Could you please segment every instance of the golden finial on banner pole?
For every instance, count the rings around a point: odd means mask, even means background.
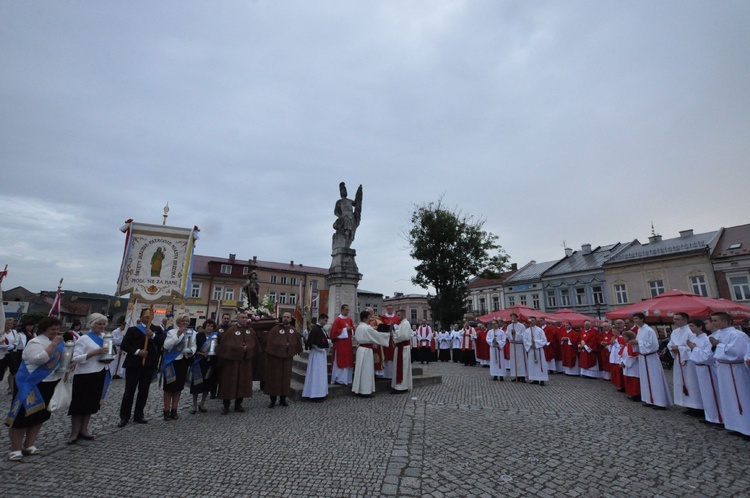
[[[61,278],[59,282],[58,289],[58,293],[61,290],[63,282],[63,278]]]
[[[163,210],[164,214],[163,215],[163,225],[165,226],[168,215],[169,209],[168,202],[167,202]]]

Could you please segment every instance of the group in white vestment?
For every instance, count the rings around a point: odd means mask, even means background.
[[[451,332],[447,330],[443,330],[438,333],[437,342],[438,340],[438,360],[441,362],[449,362],[451,358],[452,341]]]
[[[705,422],[716,425],[723,425],[723,419],[721,415],[719,386],[716,374],[716,363],[713,356],[712,348],[707,329],[702,320],[692,320],[688,326],[695,337],[686,341],[690,351],[687,363],[692,365],[695,370],[704,414]]]
[[[311,327],[306,340],[306,345],[309,352],[307,367],[303,388],[302,397],[310,399],[317,402],[325,400],[328,394],[328,382],[327,359],[328,350],[332,347],[332,342],[329,338],[325,328],[328,321],[328,315],[322,312],[318,318],[316,324]]]
[[[360,322],[355,331],[354,337],[358,344],[356,354],[354,374],[352,384],[352,392],[363,397],[370,397],[375,390],[375,380],[373,345],[388,346],[391,337],[390,333],[383,332],[379,332],[370,326],[368,322],[370,314],[367,310],[360,313]]]
[[[452,344],[452,359],[453,363],[458,363],[462,361],[461,351],[462,339],[462,331],[458,329],[458,325],[454,325],[454,329],[450,332]]]
[[[633,321],[638,327],[638,332],[635,340],[638,346],[641,395],[641,400],[645,403],[661,408],[666,408],[673,405],[672,397],[658,353],[659,347],[658,337],[655,331],[645,323],[645,314],[636,312],[633,316]]]
[[[410,341],[412,334],[412,329],[409,321],[405,319],[403,312],[399,312],[400,323],[393,333],[394,353],[394,367],[393,376],[391,380],[391,393],[396,394],[405,393],[412,389],[411,349]]]
[[[686,313],[679,312],[674,315],[673,320],[676,327],[671,333],[668,348],[674,360],[673,371],[674,403],[679,406],[702,411],[703,407],[695,364],[688,361],[690,354],[690,348],[687,343],[695,340],[695,336],[688,325],[689,317]]]
[[[506,334],[507,340],[510,344],[510,357],[508,365],[511,381],[516,382],[525,382],[527,364],[523,338],[525,328],[522,324],[518,322],[518,314],[512,313],[510,322],[507,327]]]
[[[504,347],[507,341],[505,332],[499,326],[499,322],[493,319],[490,329],[487,334],[486,341],[490,348],[490,374],[493,380],[498,380],[503,381],[505,376]]]
[[[525,351],[527,368],[528,370],[527,375],[532,384],[539,384],[543,386],[549,379],[547,364],[543,348],[548,344],[544,331],[536,325],[536,317],[529,317],[529,327],[524,330],[523,337],[523,344]]]
[[[719,384],[721,411],[726,429],[737,432],[746,436],[750,436],[750,372],[747,367],[746,360],[750,340],[745,333],[732,327],[732,318],[729,314],[720,312],[711,314],[711,321],[715,331],[711,335],[709,339],[714,350],[714,357],[717,363],[717,376]]]

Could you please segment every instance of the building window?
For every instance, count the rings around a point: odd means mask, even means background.
[[[295,286],[293,285],[297,285],[298,281],[296,277],[291,277],[290,280],[290,285]]]
[[[561,306],[566,307],[570,306],[570,296],[569,289],[565,289],[561,290]]]
[[[549,308],[553,308],[557,306],[556,299],[556,295],[554,290],[549,290],[551,291],[547,291],[547,307]]]
[[[576,304],[578,305],[582,305],[586,304],[586,293],[584,288],[576,288]]]
[[[730,283],[732,287],[733,292],[736,301],[750,300],[750,284],[749,280],[747,276],[740,276],[736,277],[730,277]]]
[[[493,296],[492,297],[492,311],[499,311],[500,307],[500,303],[499,296],[495,295]]]
[[[515,296],[508,296],[508,306],[511,307],[515,306]]]
[[[540,301],[539,294],[533,294],[532,297],[532,302],[533,308],[538,309],[540,308]]]
[[[247,275],[251,272],[250,271],[249,267],[243,267],[243,275]]]
[[[484,297],[480,297],[482,298],[479,298],[479,310],[482,315],[486,314],[486,301]]]
[[[473,312],[473,302],[472,300],[468,300],[466,303],[467,312]]]
[[[628,302],[628,298],[627,294],[626,285],[624,284],[617,284],[614,286],[617,304],[624,304]]]
[[[281,292],[279,295],[279,304],[286,304],[286,294],[285,292]]]
[[[604,304],[604,300],[603,289],[601,286],[594,286],[592,289],[594,304]]]
[[[290,293],[289,300],[289,304],[292,305],[296,305],[297,303],[297,295],[294,293]]]
[[[280,283],[283,285],[286,285],[287,283],[287,278],[286,276],[282,276],[281,279]]]
[[[216,285],[218,286],[214,286],[212,298],[214,300],[222,300],[223,288],[224,287]]]
[[[315,296],[312,300],[311,307],[313,309],[318,309],[318,304],[319,296]]]
[[[527,297],[525,294],[520,296],[520,305],[525,306],[527,305]]]
[[[690,280],[693,293],[697,294],[701,296],[708,297],[708,293],[706,281],[703,275],[696,276],[690,277]]]
[[[663,280],[648,281],[651,298],[652,297],[656,297],[661,294],[665,292],[664,287]]]
[[[234,288],[226,288],[224,294],[224,299],[229,300],[234,300]]]
[[[199,283],[193,283],[191,288],[191,292],[190,297],[193,298],[200,298],[201,292],[201,284]]]
[[[232,272],[232,266],[228,264],[222,264],[221,266],[220,273],[225,274],[231,274]]]
[[[277,293],[272,291],[272,292],[269,293],[269,299],[275,303],[277,298],[276,294]]]
[[[415,323],[416,323],[418,316],[418,311],[415,309],[411,309],[410,311],[411,321]]]
[[[311,284],[312,290],[318,290],[318,280],[314,279],[312,281],[311,279]]]
[[[378,306],[376,303],[374,306],[373,304],[373,309],[376,314],[378,311]]]
[[[426,320],[428,319],[428,311],[429,310],[425,309],[423,311],[423,319]]]
[[[276,284],[277,282],[277,276],[275,275],[271,275],[269,279],[269,282],[272,284]]]

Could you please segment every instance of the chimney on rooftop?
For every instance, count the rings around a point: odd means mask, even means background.
[[[687,230],[683,230],[679,232],[681,238],[685,238],[688,237],[693,236],[693,229],[689,229]]]
[[[252,260],[253,264],[257,264],[257,256],[253,256]]]
[[[531,260],[529,264],[532,265],[536,265],[536,261],[535,260]]]
[[[294,266],[294,262],[292,259],[290,262],[290,266]]]
[[[662,240],[662,236],[658,234],[657,234],[650,236],[648,239],[650,243],[660,242]]]
[[[586,244],[584,244],[581,246],[582,252],[583,255],[587,255],[591,253],[591,247],[592,247],[590,243]]]
[[[517,271],[518,267],[517,263],[512,263],[511,266],[511,271]]]
[[[234,263],[236,258],[236,254],[229,253],[229,259],[230,263]]]
[[[564,248],[565,254],[565,256],[568,257],[572,256],[573,252],[574,251],[570,248],[566,247]]]

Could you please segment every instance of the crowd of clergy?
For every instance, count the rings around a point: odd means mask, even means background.
[[[665,409],[675,405],[684,407],[689,415],[702,417],[704,423],[750,438],[750,340],[745,332],[733,327],[732,317],[725,313],[714,313],[706,320],[692,319],[685,313],[676,313],[667,348],[674,360],[672,389],[670,389],[659,353],[660,341],[657,332],[645,322],[645,315],[637,312],[631,319],[602,322],[596,329],[588,320],[578,329],[569,322],[546,323],[544,318],[529,317],[526,323],[519,322],[517,314],[511,314],[511,321],[495,320],[488,325],[464,323],[463,328],[455,324],[451,330],[434,331],[425,321],[413,330],[412,344],[415,360],[425,364],[435,360],[461,362],[466,366],[480,365],[488,367],[492,380],[533,383],[543,386],[551,374],[557,374],[610,381],[617,390],[634,400],[656,409]]]

